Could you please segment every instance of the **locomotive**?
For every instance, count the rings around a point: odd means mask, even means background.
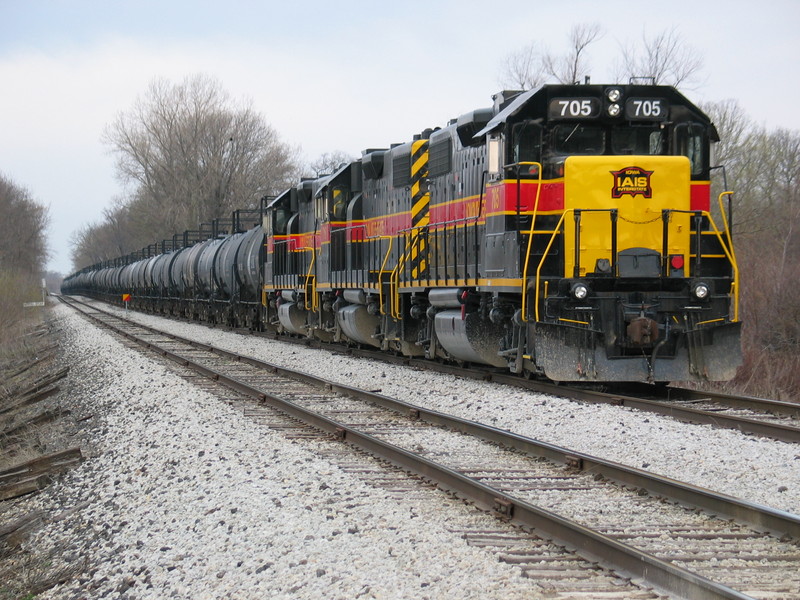
[[[483,365],[564,382],[728,380],[741,362],[738,270],[731,232],[731,192],[724,191],[711,203],[712,148],[719,135],[708,117],[673,87],[630,83],[625,85],[546,85],[530,91],[504,91],[493,96],[493,105],[468,113],[389,148],[371,149],[328,175],[306,180],[263,203],[255,226],[244,232],[240,223],[194,244],[174,237],[169,248],[84,269],[65,280],[63,293],[93,294],[112,299],[131,292],[134,307],[333,342],[367,346],[408,356]]]

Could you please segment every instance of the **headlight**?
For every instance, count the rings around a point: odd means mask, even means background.
[[[577,282],[572,285],[570,292],[573,297],[578,300],[582,300],[586,298],[589,294],[589,288],[585,283]]]
[[[614,117],[618,116],[620,113],[620,106],[617,104],[610,104],[607,109],[609,116]]]
[[[697,299],[702,300],[706,299],[710,292],[709,285],[703,282],[700,282],[693,285],[692,289],[692,293]]]
[[[618,88],[613,88],[607,91],[607,97],[610,102],[614,103],[618,102],[621,97],[621,92]]]

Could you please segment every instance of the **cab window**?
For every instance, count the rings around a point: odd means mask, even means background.
[[[529,163],[541,163],[542,141],[542,127],[533,121],[525,121],[514,125],[512,132],[513,136],[511,164],[517,165],[517,170],[520,177],[534,177],[538,176],[538,167]]]
[[[661,130],[656,130],[648,128],[620,127],[615,127],[611,133],[611,150],[613,155],[657,155],[664,154],[665,150],[664,145],[664,136]]]
[[[552,149],[555,154],[576,155],[586,155],[603,154],[605,149],[605,133],[603,129],[595,125],[586,125],[580,123],[576,124],[561,124],[554,126],[552,134]]]
[[[330,212],[332,220],[337,221],[342,221],[346,220],[346,210],[349,198],[346,190],[340,187],[336,187],[331,190],[331,196],[330,200],[331,204],[331,208]]]
[[[276,235],[285,235],[287,231],[287,224],[291,215],[290,211],[284,208],[276,208],[273,212],[272,229],[272,233]]]
[[[537,124],[530,121],[526,121],[521,123],[516,124],[513,129],[513,163],[538,162],[541,160],[541,127]]]
[[[690,159],[692,175],[701,175],[704,171],[707,160],[704,149],[705,130],[703,126],[695,123],[684,123],[679,125],[675,129],[675,154],[685,156]]]

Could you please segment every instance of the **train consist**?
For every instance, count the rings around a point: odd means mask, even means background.
[[[131,306],[142,310],[381,349],[409,356],[486,365],[559,381],[674,381],[730,379],[741,361],[738,270],[730,231],[730,192],[711,202],[711,150],[719,135],[707,116],[671,86],[631,85],[547,85],[533,91],[497,93],[492,107],[470,111],[443,127],[425,131],[406,143],[364,151],[363,156],[328,175],[303,181],[266,202],[256,211],[238,211],[229,223],[216,222],[204,236],[191,231],[129,256],[81,270],[64,281],[63,293],[91,295],[119,303],[122,294],[131,294]]]

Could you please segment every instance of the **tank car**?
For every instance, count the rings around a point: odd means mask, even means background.
[[[261,317],[262,271],[264,253],[263,208],[256,210],[236,210],[231,218],[201,225],[200,230],[188,231],[123,257],[84,269],[66,278],[62,285],[62,292],[70,294],[85,294],[118,303],[123,294],[131,294],[131,307],[135,309],[215,323],[258,329]]]

